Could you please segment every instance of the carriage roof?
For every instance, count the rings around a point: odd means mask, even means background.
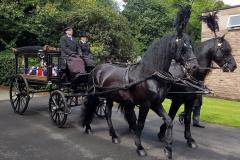
[[[43,46],[26,46],[12,49],[14,54],[17,55],[27,55],[32,56],[37,55],[40,53],[38,52],[50,53],[48,54],[53,53],[60,54],[60,52],[59,48],[55,48],[47,45]]]

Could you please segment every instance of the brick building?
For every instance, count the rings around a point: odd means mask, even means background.
[[[219,10],[218,14],[219,20],[219,27],[220,31],[217,34],[220,36],[224,34],[226,34],[225,39],[226,39],[230,42],[232,49],[232,54],[235,55],[234,57],[238,65],[237,71],[236,69],[234,73],[224,73],[220,70],[213,70],[208,76],[205,83],[211,89],[215,92],[215,96],[223,98],[231,99],[240,100],[240,5],[236,6],[235,6],[224,8]],[[202,41],[213,38],[214,34],[207,28],[206,24],[202,23]]]

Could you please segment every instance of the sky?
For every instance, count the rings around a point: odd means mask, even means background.
[[[232,6],[235,5],[240,5],[240,0],[223,0],[224,3]],[[118,0],[116,1],[120,1],[122,0]]]
[[[240,5],[240,0],[222,0],[224,3],[232,6],[235,5]],[[121,0],[114,0],[117,1],[119,5],[121,10],[123,10],[123,6],[124,2]]]

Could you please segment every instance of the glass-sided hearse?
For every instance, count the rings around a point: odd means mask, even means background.
[[[32,98],[35,93],[46,92],[50,92],[49,105],[49,111],[52,121],[59,127],[63,127],[67,119],[68,114],[71,112],[71,107],[80,105],[81,101],[80,97],[84,97],[87,93],[88,83],[87,85],[88,73],[84,74],[79,77],[78,87],[74,89],[71,88],[71,82],[66,83],[60,80],[60,58],[61,58],[59,49],[45,45],[44,47],[38,46],[29,46],[13,49],[13,52],[15,56],[15,75],[12,79],[10,85],[10,101],[13,109],[15,113],[20,114],[24,114],[28,107],[30,99]],[[105,117],[105,109],[104,105],[105,101],[104,99],[97,109],[96,114],[101,117]]]

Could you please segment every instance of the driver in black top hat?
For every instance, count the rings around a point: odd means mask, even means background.
[[[71,25],[67,25],[64,27],[64,31],[65,35],[62,36],[60,40],[61,56],[61,75],[60,73],[61,79],[65,79],[66,75],[66,59],[70,56],[74,54],[81,54],[81,50],[78,49],[78,44],[76,40],[73,36],[73,26]]]

